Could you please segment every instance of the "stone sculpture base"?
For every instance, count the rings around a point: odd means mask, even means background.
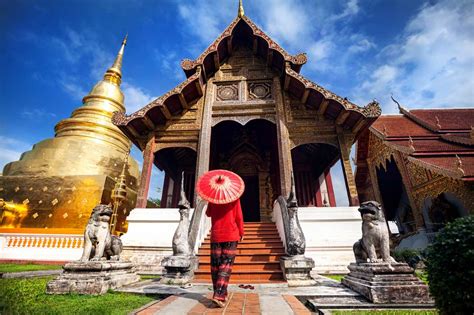
[[[68,263],[63,266],[64,271],[59,277],[51,281],[47,285],[46,292],[50,294],[63,294],[72,293],[98,295],[104,294],[110,289],[115,289],[139,281],[140,277],[136,273],[132,263],[128,262],[114,261],[97,261],[81,262],[77,261]]]
[[[414,270],[405,263],[360,263],[362,264],[351,263],[348,267],[350,273],[341,281],[344,285],[364,296],[373,303],[382,304],[388,303],[399,304],[421,304],[434,303],[429,295],[428,286],[426,285],[414,275]]]
[[[199,262],[198,257],[194,256],[167,256],[162,261],[162,266],[165,267],[165,272],[161,280],[162,283],[171,284],[185,284],[189,282],[193,279],[194,275],[194,270],[196,270]]]
[[[315,280],[311,278],[310,273],[313,268],[314,268],[315,264],[313,259],[302,256],[297,256],[289,257],[285,256],[280,258],[280,264],[285,280],[287,280],[288,286],[311,286],[316,284]]]

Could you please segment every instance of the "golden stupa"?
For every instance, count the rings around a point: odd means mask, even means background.
[[[139,173],[137,162],[132,159],[126,159],[127,166],[123,168],[124,159],[130,150],[131,144],[127,138],[111,121],[112,114],[117,111],[125,112],[124,96],[120,88],[122,75],[121,71],[123,54],[127,39],[125,38],[113,64],[106,72],[102,80],[96,84],[88,95],[83,98],[83,105],[76,109],[70,117],[59,122],[55,127],[55,137],[44,140],[34,145],[31,151],[23,153],[19,161],[12,162],[6,165],[0,178],[0,199],[4,200],[3,210],[0,216],[0,229],[4,231],[30,230],[34,232],[47,229],[49,233],[82,233],[92,209],[96,204],[111,202],[111,193],[122,171],[125,170],[125,180],[128,190],[127,199],[118,213],[116,231],[122,233],[126,216],[135,203],[137,184]]]

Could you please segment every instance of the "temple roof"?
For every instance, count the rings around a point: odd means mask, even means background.
[[[182,61],[181,65],[186,75],[187,79],[176,87],[148,104],[138,111],[127,116],[123,113],[116,113],[113,118],[113,122],[140,148],[139,138],[143,138],[158,125],[163,125],[173,115],[177,115],[198,101],[203,94],[204,86],[207,81],[232,54],[233,48],[240,45],[252,47],[254,54],[266,61],[268,65],[280,75],[283,87],[291,95],[301,100],[303,104],[316,109],[327,118],[335,120],[337,124],[348,130],[357,133],[368,127],[381,113],[380,105],[374,101],[363,107],[358,106],[347,100],[312,82],[300,74],[301,67],[307,62],[306,54],[290,55],[251,21],[247,16],[239,14],[217,39],[195,60],[186,59]]]
[[[385,144],[396,150],[408,154],[408,160],[435,173],[456,179],[461,179],[467,181],[474,181],[474,108],[432,109],[421,109],[409,110],[399,105],[400,115],[384,115],[378,118],[368,130],[364,131],[358,139],[357,152],[357,163],[356,182],[362,185],[367,174],[367,165],[369,133],[383,140]]]

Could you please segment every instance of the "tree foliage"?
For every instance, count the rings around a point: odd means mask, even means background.
[[[474,215],[465,217],[460,218],[450,223],[438,233],[432,245],[426,251],[428,278],[430,286],[430,291],[436,302],[436,305],[442,314],[474,314]]]

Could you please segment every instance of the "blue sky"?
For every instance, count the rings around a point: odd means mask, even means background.
[[[185,78],[178,64],[182,58],[195,58],[220,34],[236,15],[238,0],[179,1],[175,0],[147,1],[113,0],[25,1],[17,0],[0,2],[0,139],[0,169],[6,163],[16,159],[36,142],[54,135],[54,125],[61,119],[68,117],[112,62],[125,33],[129,33],[129,40],[125,53],[123,67],[123,88],[127,112],[133,112],[154,98],[166,92]],[[408,108],[443,107],[472,107],[474,97],[474,1],[358,0],[341,1],[333,0],[244,0],[245,13],[290,53],[307,52],[308,60],[302,71],[310,79],[361,106],[375,98],[381,103],[384,113],[396,113],[396,108],[389,98],[391,93]],[[161,185],[161,176],[155,175],[152,194],[156,195],[156,187]],[[336,189],[341,191],[341,180],[336,180]],[[334,177],[340,177],[340,169],[336,168]],[[132,154],[139,160],[139,155],[136,151]]]

